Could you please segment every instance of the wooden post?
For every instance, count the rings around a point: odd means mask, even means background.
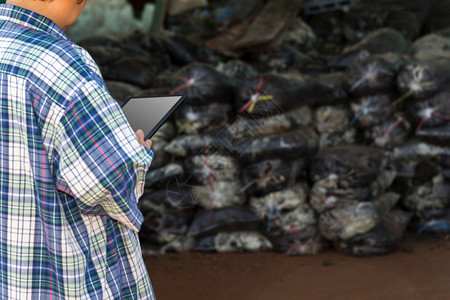
[[[165,4],[166,1],[162,0],[156,0],[155,3],[155,7],[152,24],[151,27],[151,33],[155,33],[160,32],[163,27],[164,20],[165,16],[167,9],[166,11],[167,6]]]

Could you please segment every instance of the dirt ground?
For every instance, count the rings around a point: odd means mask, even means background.
[[[313,256],[288,256],[272,252],[264,253],[218,254],[188,253],[159,256],[144,256],[150,274],[157,300],[202,299],[214,300],[231,299],[263,300],[286,299],[437,299],[450,299],[450,237],[429,237],[408,235],[402,241],[397,251],[383,256],[361,258],[337,253],[331,250]]]

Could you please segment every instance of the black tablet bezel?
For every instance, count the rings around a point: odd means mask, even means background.
[[[122,110],[127,103],[134,99],[149,98],[174,97],[180,97],[180,98],[172,107],[161,119],[153,128],[150,132],[145,135],[144,139],[146,140],[151,138],[156,132],[167,120],[184,101],[187,97],[186,95],[178,94],[167,94],[165,95],[157,95],[137,96],[133,96],[127,99],[121,106]]]

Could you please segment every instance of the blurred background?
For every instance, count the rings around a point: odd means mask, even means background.
[[[88,2],[80,18],[68,31],[68,35],[87,50],[98,64],[111,94],[120,104],[133,95],[187,94],[188,99],[152,139],[155,158],[147,175],[145,191],[139,203],[145,219],[140,235],[143,250],[152,272],[154,266],[163,299],[177,299],[176,290],[192,299],[201,298],[216,299],[241,298],[248,282],[257,277],[261,285],[269,286],[270,270],[283,274],[294,272],[295,276],[318,278],[302,287],[316,292],[311,298],[324,299],[334,295],[319,282],[324,275],[315,266],[343,266],[327,273],[330,281],[344,277],[362,280],[356,273],[364,273],[369,281],[350,286],[340,283],[341,299],[421,298],[444,299],[450,291],[442,289],[450,280],[443,269],[450,265],[429,261],[432,255],[425,250],[441,248],[435,257],[445,257],[450,226],[450,1],[414,0],[409,1],[329,0],[279,0],[153,1],[97,0]],[[277,275],[284,294],[255,291],[245,297],[252,299],[298,299],[298,286],[288,277]],[[382,257],[380,263],[350,260],[355,256],[374,257]],[[227,267],[237,271],[244,263],[252,272],[226,272]],[[227,274],[235,279],[243,275],[239,291]],[[377,287],[392,284],[386,295]],[[430,277],[435,285],[423,280],[429,273],[440,278]],[[162,275],[167,267],[179,275]],[[296,265],[299,258],[307,267],[303,270]],[[195,282],[195,289],[185,294],[190,283]],[[220,273],[222,283],[211,280]],[[224,282],[234,287],[226,293]],[[361,290],[377,291],[363,296]],[[245,253],[230,257],[222,253]],[[272,266],[261,273],[260,266]],[[409,266],[416,263],[416,274]],[[192,276],[204,276],[196,282]]]

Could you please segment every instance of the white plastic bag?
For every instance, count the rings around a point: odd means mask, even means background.
[[[142,17],[139,19],[135,18],[132,6],[125,0],[98,0],[87,2],[85,7],[76,22],[67,30],[67,34],[76,42],[94,36],[111,34],[120,37],[126,36],[137,30],[145,32],[150,30],[154,12],[154,4],[146,4],[142,12]]]

